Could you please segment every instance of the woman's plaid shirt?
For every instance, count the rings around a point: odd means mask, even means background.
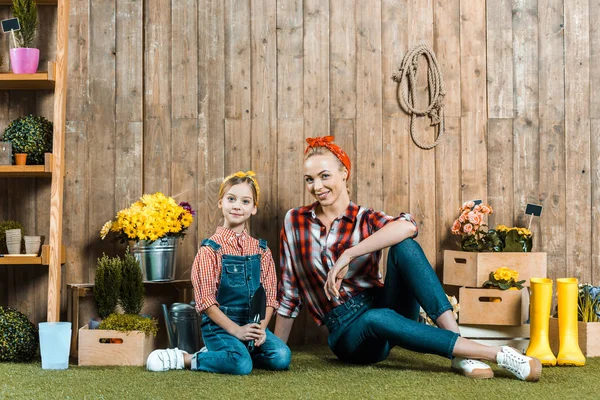
[[[379,251],[355,258],[350,264],[347,274],[342,282],[339,299],[327,300],[324,289],[327,274],[343,251],[355,245],[391,221],[402,219],[409,221],[416,225],[414,219],[408,214],[403,213],[395,217],[350,203],[344,214],[333,221],[328,235],[325,227],[316,217],[315,208],[318,203],[290,210],[285,217],[280,239],[280,262],[282,277],[279,287],[278,298],[280,305],[278,313],[284,316],[295,318],[304,302],[316,323],[321,325],[326,314],[349,298],[355,296],[367,288],[382,287],[379,263],[383,252]]]

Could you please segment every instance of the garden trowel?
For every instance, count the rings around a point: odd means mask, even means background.
[[[266,310],[266,294],[264,289],[261,284],[256,290],[251,299],[250,318],[250,323],[258,323],[265,318]],[[250,340],[248,344],[248,350],[253,352],[254,346],[254,340]]]

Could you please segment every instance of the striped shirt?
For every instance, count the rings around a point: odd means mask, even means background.
[[[309,312],[318,325],[322,325],[324,316],[334,308],[368,288],[382,286],[379,262],[383,251],[378,251],[355,258],[350,263],[347,273],[342,282],[339,299],[327,300],[324,288],[328,273],[344,250],[354,246],[390,222],[401,219],[410,221],[417,226],[410,214],[403,213],[395,217],[350,203],[344,214],[334,220],[327,234],[326,228],[316,216],[315,209],[318,203],[291,210],[286,214],[280,240],[280,263],[282,274],[282,279],[279,285],[278,299],[280,303],[278,313],[284,316],[295,318],[304,302],[308,307]]]
[[[225,227],[218,227],[215,233],[210,239],[222,246],[218,252],[207,246],[202,246],[199,250],[193,264],[191,275],[197,311],[201,313],[213,304],[219,306],[216,298],[221,278],[222,265],[221,258],[223,254],[243,256],[261,254],[261,271],[260,280],[265,290],[267,299],[267,306],[278,309],[277,294],[277,282],[274,262],[270,249],[260,249],[258,240],[250,236],[246,230],[239,234]]]

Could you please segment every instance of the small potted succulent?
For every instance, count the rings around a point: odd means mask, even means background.
[[[3,140],[12,143],[12,147],[14,156],[19,153],[27,153],[26,162],[29,165],[39,165],[44,164],[45,153],[52,151],[53,124],[44,117],[31,115],[18,118],[12,121],[4,131]]]
[[[11,10],[14,17],[18,18],[20,26],[20,30],[14,32],[15,42],[15,48],[10,49],[10,53],[11,67],[14,74],[31,74],[37,72],[39,61],[39,49],[33,48],[33,44],[38,24],[37,3],[33,0],[13,0],[13,6]]]

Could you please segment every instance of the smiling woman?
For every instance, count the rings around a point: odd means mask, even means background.
[[[350,199],[347,184],[352,165],[345,152],[333,142],[333,137],[309,138],[304,160],[304,178],[307,191],[317,200],[313,204],[293,209],[286,214],[281,235],[281,259],[282,279],[278,299],[280,303],[275,332],[283,341],[287,341],[293,322],[302,304],[306,304],[311,315],[318,325],[325,324],[329,331],[328,345],[340,360],[351,363],[368,364],[385,360],[395,345],[415,351],[440,355],[452,359],[452,367],[467,376],[478,378],[491,378],[494,374],[488,365],[474,359],[481,359],[496,362],[522,380],[537,381],[542,373],[539,360],[523,356],[510,347],[489,347],[461,338],[453,313],[453,308],[419,244],[412,239],[418,234],[416,221],[408,214],[402,213],[395,217],[354,204]],[[382,285],[379,267],[383,249],[390,247],[385,281]],[[439,328],[417,322],[421,306]]]

